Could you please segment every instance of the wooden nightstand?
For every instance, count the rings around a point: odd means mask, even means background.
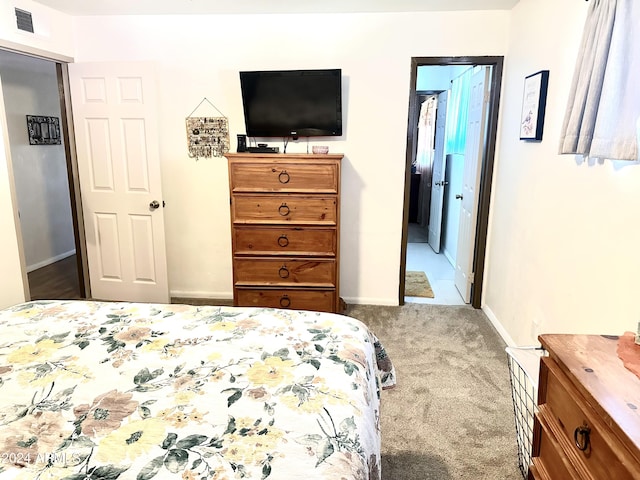
[[[618,337],[590,335],[569,335],[549,334],[538,337],[548,356],[541,359],[538,395],[539,412],[535,416],[532,465],[529,470],[529,479],[574,479],[613,480],[640,479],[640,379],[625,367],[617,354]]]

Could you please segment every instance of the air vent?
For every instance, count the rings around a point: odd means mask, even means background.
[[[17,22],[17,28],[20,30],[26,31],[34,34],[32,15],[30,12],[16,8],[15,7],[15,11]]]

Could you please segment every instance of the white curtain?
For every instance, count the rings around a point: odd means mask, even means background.
[[[469,103],[471,79],[473,68],[471,67],[451,81],[451,91],[447,107],[447,118],[445,134],[445,154],[464,154],[466,141],[468,109]]]
[[[428,187],[431,179],[435,141],[435,130],[437,103],[437,97],[432,96],[422,102],[421,106],[418,127],[417,149],[416,156],[416,172],[421,174],[420,181],[417,222],[422,226],[426,226],[429,212],[430,190]]]
[[[640,132],[640,0],[590,0],[590,4],[561,134],[560,153],[579,154],[595,158],[626,160],[638,160],[638,136]]]

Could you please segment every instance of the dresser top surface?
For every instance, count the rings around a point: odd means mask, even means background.
[[[545,334],[538,338],[551,357],[555,360],[592,407],[609,423],[609,418],[615,422],[618,431],[628,438],[630,448],[640,449],[640,378],[625,367],[617,352],[620,337],[612,336],[557,334]],[[640,346],[638,346],[638,355],[640,358]]]
[[[246,159],[255,160],[259,159],[264,160],[296,160],[303,159],[317,161],[333,161],[342,159],[345,155],[341,153],[315,154],[311,153],[249,153],[240,152],[238,153],[226,153],[224,156],[229,159]]]

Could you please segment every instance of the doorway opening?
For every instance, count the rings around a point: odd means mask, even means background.
[[[63,78],[65,66],[54,60],[13,50],[0,49],[0,79],[2,86],[0,99],[3,103],[8,133],[12,175],[16,196],[21,246],[25,279],[27,283],[25,294],[31,300],[56,299],[87,299],[87,283],[83,265],[84,247],[78,221],[78,198],[71,160],[72,149],[68,127],[68,104],[66,100]],[[46,145],[31,145],[27,138],[25,118],[27,114],[58,118],[60,144]]]
[[[405,273],[416,268],[433,272],[443,278],[430,278],[435,296],[422,303],[451,304],[469,303],[479,309],[481,304],[488,219],[503,63],[503,57],[413,57],[411,63],[411,81],[407,138],[405,188],[399,286],[399,305],[405,304]],[[434,112],[429,121],[424,120],[431,108]],[[420,157],[426,153],[427,161]]]

